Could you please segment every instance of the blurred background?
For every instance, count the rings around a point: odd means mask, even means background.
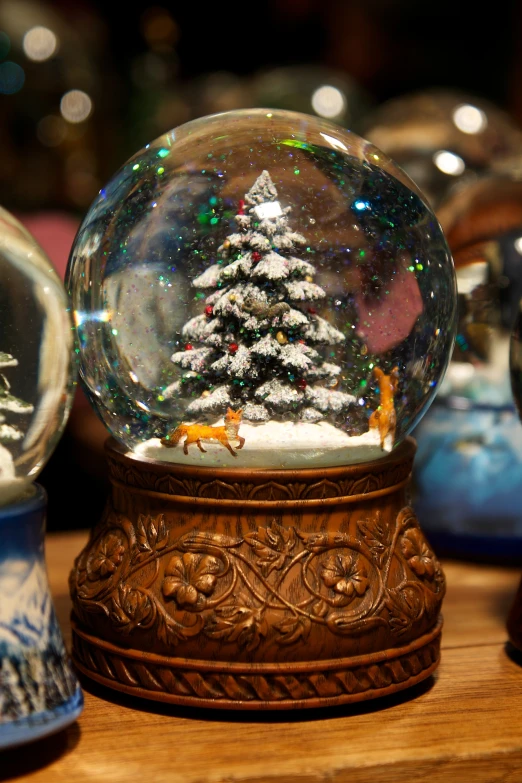
[[[260,0],[256,3],[112,3],[105,0],[0,0],[0,203],[22,221],[44,248],[63,278],[76,229],[98,191],[128,157],[165,131],[196,117],[237,108],[257,106],[295,110],[323,116],[370,139],[395,159],[421,187],[446,230],[451,231],[464,273],[463,328],[475,339],[470,352],[459,356],[448,397],[473,402],[462,379],[479,361],[506,379],[507,359],[496,361],[493,348],[507,334],[518,307],[522,239],[514,260],[502,244],[507,231],[515,242],[522,234],[522,192],[505,184],[522,178],[522,3],[508,0],[479,12],[477,4],[440,0],[424,4],[414,0]],[[49,492],[49,528],[89,527],[98,519],[107,491],[102,447],[106,434],[79,389],[66,433],[40,479]],[[493,263],[498,283],[486,290],[492,307],[469,308],[473,292],[491,284]],[[499,196],[482,208],[480,183],[494,177]],[[522,533],[519,511],[504,528],[507,539]],[[64,488],[81,493],[83,501],[70,506],[63,502]],[[497,329],[499,339],[485,347],[485,331]],[[493,210],[500,202],[507,204],[508,223]],[[516,417],[511,398],[500,403]],[[505,290],[511,286],[511,298],[506,306]],[[481,208],[491,219],[477,218]],[[522,465],[513,482],[522,480]]]

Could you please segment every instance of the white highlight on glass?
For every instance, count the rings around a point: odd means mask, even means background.
[[[514,240],[514,246],[517,252],[521,254],[522,254],[522,236],[521,236]]]
[[[464,160],[459,156],[451,152],[445,150],[441,150],[433,154],[433,162],[440,171],[451,176],[458,176],[464,172],[465,168]]]
[[[60,103],[60,111],[65,120],[71,123],[79,123],[85,121],[91,114],[93,106],[92,101],[88,94],[80,90],[74,89],[64,94]]]
[[[344,94],[336,87],[329,85],[322,85],[313,92],[311,99],[311,105],[316,114],[323,117],[332,118],[339,116],[344,111],[346,104],[346,100]]]
[[[111,318],[111,313],[105,309],[100,311],[88,312],[78,311],[74,311],[74,320],[77,327],[81,326],[83,323],[92,321],[97,322],[109,322]]]
[[[56,53],[58,46],[58,39],[54,32],[48,28],[43,26],[35,26],[26,32],[23,38],[23,49],[26,56],[31,60],[37,62],[43,62],[49,59]]]
[[[342,149],[344,151],[349,151],[345,144],[333,137],[321,132],[320,135],[333,147],[338,149]]]
[[[456,273],[457,283],[457,289],[459,294],[471,294],[477,287],[486,283],[488,278],[488,263],[485,261],[477,261],[458,269]]]
[[[253,210],[256,214],[259,219],[270,218],[278,217],[283,214],[281,206],[277,200],[273,202],[267,202],[258,206]]]
[[[470,104],[461,104],[453,111],[453,122],[458,129],[464,133],[469,134],[476,134],[484,131],[488,123],[486,114],[479,108]]]

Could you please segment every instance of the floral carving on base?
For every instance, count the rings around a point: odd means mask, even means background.
[[[358,524],[359,537],[341,532],[308,533],[296,527],[284,525],[274,517],[270,523],[240,537],[214,532],[167,533],[163,516],[139,516],[136,527],[121,514],[111,513],[103,532],[78,562],[73,590],[76,612],[88,627],[93,613],[105,614],[118,634],[126,635],[150,632],[171,648],[198,635],[222,643],[233,643],[251,653],[263,642],[286,647],[305,641],[314,625],[340,637],[358,636],[381,625],[400,638],[424,617],[433,624],[444,593],[444,579],[440,565],[424,538],[412,509],[407,506],[398,513],[393,525],[385,526],[378,515],[374,520],[361,519]],[[388,582],[392,561],[394,568],[394,583]],[[293,590],[284,589],[287,582],[293,582]]]

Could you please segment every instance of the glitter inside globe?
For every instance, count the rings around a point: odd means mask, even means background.
[[[23,495],[48,460],[64,427],[71,404],[75,372],[73,368],[73,327],[64,288],[50,261],[30,234],[11,214],[0,208],[0,224],[1,326],[2,342],[0,346],[0,504],[11,502]]]
[[[76,238],[67,273],[80,344],[81,376],[92,403],[114,437],[140,457],[217,467],[298,468],[348,464],[381,457],[403,440],[429,406],[446,367],[454,339],[456,296],[453,263],[440,226],[418,190],[397,166],[370,143],[330,122],[302,114],[256,109],[203,117],[160,137],[130,159],[103,189],[86,216]]]

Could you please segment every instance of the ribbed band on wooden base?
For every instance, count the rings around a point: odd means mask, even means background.
[[[405,647],[374,654],[332,661],[315,661],[291,665],[227,664],[159,656],[119,648],[89,635],[73,624],[73,658],[79,670],[101,684],[129,694],[164,702],[197,707],[261,710],[323,707],[374,699],[417,684],[433,673],[439,663],[441,622],[440,618],[433,630]]]
[[[412,686],[431,674],[439,661],[441,619],[439,614],[445,586],[442,570],[405,498],[415,447],[410,438],[395,451],[380,461],[344,467],[284,471],[216,470],[136,459],[111,441],[107,447],[113,490],[104,515],[75,564],[70,583],[74,609],[73,656],[78,669],[102,684],[142,697],[182,704],[235,709],[279,709],[322,706],[370,699]]]

